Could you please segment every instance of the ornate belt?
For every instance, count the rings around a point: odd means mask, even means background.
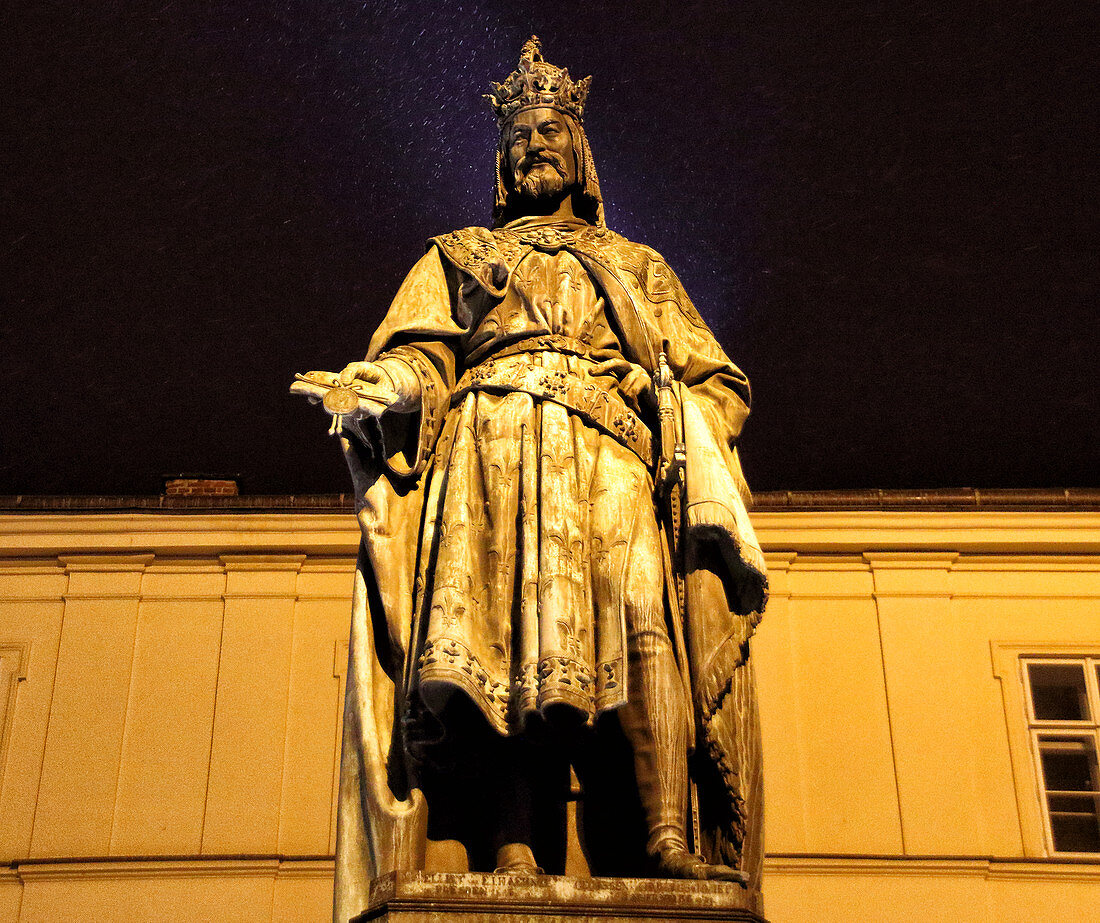
[[[649,469],[653,468],[653,440],[649,428],[627,404],[619,391],[613,387],[609,389],[594,381],[563,370],[533,365],[525,362],[503,363],[503,359],[522,353],[537,351],[567,352],[589,359],[580,349],[585,345],[565,337],[548,336],[533,338],[506,348],[481,364],[465,372],[452,392],[451,401],[452,406],[460,402],[467,393],[480,390],[501,393],[521,391],[538,400],[548,400],[564,406],[632,451]],[[565,349],[558,343],[542,345],[541,340],[563,340],[578,347]]]
[[[561,354],[568,354],[597,361],[592,355],[593,350],[590,344],[561,334],[542,334],[517,341],[504,346],[483,359],[482,364],[492,360],[496,360],[527,352],[549,351]]]

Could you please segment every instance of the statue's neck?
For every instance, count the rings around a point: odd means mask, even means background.
[[[573,199],[576,192],[575,188],[563,193],[559,196],[546,196],[535,198],[523,199],[522,210],[522,217],[539,217],[552,220],[569,220],[576,219],[573,203]]]

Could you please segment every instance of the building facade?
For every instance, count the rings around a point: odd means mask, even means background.
[[[357,528],[345,498],[251,498],[227,496],[87,499],[7,498],[0,517],[0,921],[321,921],[329,919],[342,690]],[[767,851],[764,910],[771,921],[1090,921],[1100,905],[1100,772],[1100,492],[771,494],[760,496],[753,517],[771,571],[772,599],[754,645],[764,730]]]

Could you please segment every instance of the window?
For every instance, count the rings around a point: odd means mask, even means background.
[[[1022,662],[1027,702],[1030,743],[1043,796],[1046,833],[1049,847],[1056,853],[1100,853],[1100,769],[1097,764],[1100,747],[1100,657],[1062,658],[1025,658]]]

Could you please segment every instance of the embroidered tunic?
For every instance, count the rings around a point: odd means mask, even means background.
[[[418,579],[418,604],[409,697],[414,718],[420,704],[439,714],[456,688],[465,692],[499,733],[509,733],[525,725],[532,714],[559,705],[576,711],[585,722],[625,701],[624,568],[641,567],[653,576],[645,605],[661,607],[663,579],[650,476],[639,455],[558,400],[544,398],[537,388],[461,388],[461,381],[438,441],[430,473]],[[593,350],[620,355],[618,336],[589,274],[571,252],[530,250],[512,271],[504,297],[463,303],[470,325],[460,339],[465,365],[476,372],[499,345],[551,334],[586,354],[534,348],[493,361],[493,381],[545,381],[605,396],[617,384],[613,376],[591,376]],[[439,258],[430,252],[426,271],[436,272]]]
[[[466,228],[441,235],[404,280],[365,357],[420,381],[420,404],[407,413],[385,413],[343,446],[355,485],[363,543],[357,566],[345,715],[338,878],[346,889],[355,869],[377,869],[423,811],[414,794],[434,741],[472,739],[445,725],[449,704],[469,701],[502,736],[529,729],[533,718],[555,711],[585,722],[639,694],[624,687],[625,630],[651,632],[673,623],[682,579],[683,666],[690,672],[701,780],[703,847],[711,861],[738,862],[746,830],[760,830],[760,750],[747,646],[767,599],[765,566],[744,505],[747,495],[735,446],[750,403],[747,380],[718,344],[661,255],[602,226],[524,218],[500,228]],[[664,353],[682,412],[687,475],[683,491],[682,562],[667,565],[647,466],[651,417],[612,376],[593,375],[594,360],[620,357],[650,376]],[[761,845],[754,839],[749,860],[758,873]]]

